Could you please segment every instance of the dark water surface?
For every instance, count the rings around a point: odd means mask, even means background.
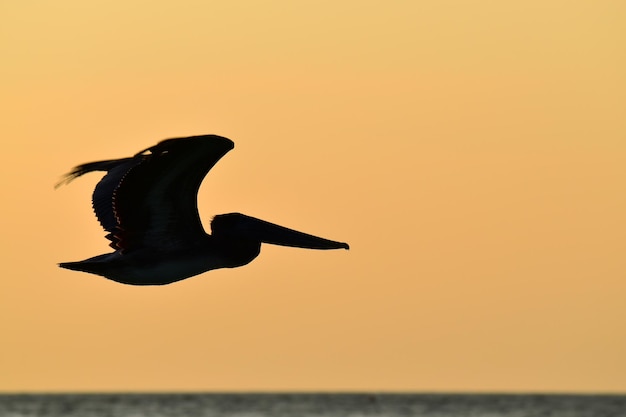
[[[626,417],[626,395],[560,395],[442,394],[282,394],[278,393],[264,394],[193,394],[10,394],[0,395],[0,417],[58,416],[69,417],[183,417],[196,416],[252,417],[271,416],[276,417],[299,416],[306,417],[321,416],[354,417],[358,416],[495,417]]]

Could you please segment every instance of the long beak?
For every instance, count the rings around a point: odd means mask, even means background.
[[[266,243],[284,246],[323,250],[334,249],[349,249],[349,245],[346,243],[334,241],[315,236],[284,227],[252,217],[237,213],[231,213],[215,216],[211,224],[212,231],[214,235],[225,234],[230,234],[248,237]]]

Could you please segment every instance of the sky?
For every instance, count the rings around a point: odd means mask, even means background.
[[[604,0],[444,1],[139,1],[0,1],[0,102],[1,120],[0,186],[3,191],[0,246],[0,392],[123,391],[325,391],[626,392],[626,216],[626,48],[626,2]],[[81,260],[110,250],[91,209],[91,193],[100,176],[92,173],[54,191],[54,184],[75,164],[129,156],[166,138],[213,133],[233,139],[236,147],[211,170],[198,194],[199,208],[205,226],[216,213],[239,212],[351,245],[351,251],[315,251],[266,245],[257,259],[243,268],[216,270],[165,287],[135,287],[56,267],[57,262]]]

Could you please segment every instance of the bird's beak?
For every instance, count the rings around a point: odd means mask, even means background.
[[[237,213],[216,216],[212,223],[212,227],[214,234],[221,223],[230,222],[230,231],[266,243],[277,245],[313,249],[327,250],[330,249],[349,249],[349,245],[346,243],[334,241],[311,235],[248,216]]]

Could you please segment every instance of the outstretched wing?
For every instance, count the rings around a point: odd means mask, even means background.
[[[146,157],[139,154],[132,158],[125,158],[121,159],[100,161],[83,164],[76,167],[62,178],[55,188],[68,183],[78,177],[90,172],[99,171],[108,172],[95,187],[92,197],[92,205],[97,218],[105,231],[114,232],[117,222],[113,209],[113,205],[112,201],[114,192],[124,175],[134,166],[140,163]]]
[[[114,247],[127,252],[139,247],[172,248],[184,242],[188,243],[205,236],[197,208],[197,193],[203,179],[208,172],[235,144],[227,138],[214,135],[206,135],[181,138],[167,139],[135,156],[140,162],[132,165],[122,177],[112,194],[112,206],[116,224],[111,237]]]

